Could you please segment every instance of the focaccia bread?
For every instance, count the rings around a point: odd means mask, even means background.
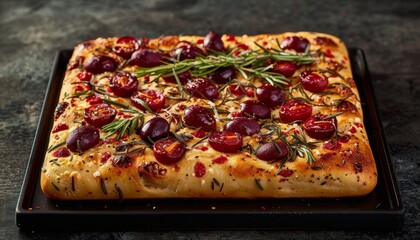
[[[82,43],[76,46],[67,67],[54,117],[49,143],[41,173],[41,188],[49,198],[68,200],[103,199],[180,198],[256,198],[339,197],[363,196],[371,192],[377,184],[377,170],[364,125],[362,109],[358,91],[352,75],[347,49],[341,40],[333,36],[320,33],[304,32],[248,36],[218,35],[212,31],[206,36],[164,36],[154,39],[128,37],[100,38]]]

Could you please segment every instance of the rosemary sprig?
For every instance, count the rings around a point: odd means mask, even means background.
[[[287,133],[282,133],[280,126],[273,124],[264,124],[260,127],[268,130],[270,130],[261,137],[268,138],[268,142],[269,141],[275,142],[279,140],[283,142],[287,145],[289,152],[288,157],[282,160],[280,164],[280,170],[286,161],[294,161],[296,158],[298,156],[306,159],[308,164],[312,165],[311,164],[316,161],[310,149],[316,148],[318,146],[314,145],[318,142],[309,142],[306,137],[305,133],[301,129],[297,129],[297,131],[293,131],[292,136]],[[254,152],[257,152],[262,145],[261,143]],[[280,153],[281,150],[276,143],[275,146]],[[342,113],[338,113],[330,116],[332,117],[340,115]]]
[[[307,159],[307,163],[310,165],[312,165],[315,161],[315,159],[312,153],[308,148],[307,146],[303,145],[300,146],[300,147],[296,149],[299,156],[299,157]]]
[[[347,95],[342,98],[332,100],[331,103],[326,102],[324,96],[329,95],[338,95],[338,93],[336,92],[331,91],[327,91],[320,93],[313,93],[310,95],[308,95],[301,85],[300,83],[289,88],[289,95],[292,99],[296,100],[300,100],[312,106],[323,107],[336,107],[344,101],[353,96],[355,96],[353,92]],[[320,96],[322,104],[319,104],[315,103],[314,96]],[[294,90],[300,92],[301,97],[294,96],[293,92]],[[359,101],[358,99],[355,100]]]
[[[175,76],[180,91],[183,92],[182,85],[179,84],[177,77],[178,74],[184,71],[190,70],[191,74],[198,77],[206,75],[222,67],[235,67],[238,71],[246,80],[250,80],[253,78],[260,78],[268,82],[273,85],[277,85],[279,86],[286,85],[291,81],[280,74],[272,72],[270,72],[271,67],[264,66],[265,60],[272,59],[278,61],[292,61],[299,65],[304,65],[309,64],[316,60],[316,59],[308,53],[302,54],[295,54],[277,49],[272,49],[268,50],[257,44],[263,50],[252,50],[244,52],[236,56],[234,56],[235,49],[228,53],[219,53],[207,56],[200,56],[194,59],[186,59],[181,61],[176,59],[175,58],[173,63],[168,63],[160,66],[149,68],[138,68],[136,74],[139,78],[147,75],[152,76]]]
[[[143,115],[137,115],[132,118],[126,119],[121,119],[117,121],[113,122],[110,123],[102,127],[101,133],[102,132],[108,132],[108,134],[103,138],[107,138],[112,135],[117,133],[117,138],[115,139],[120,140],[125,133],[129,136],[134,133],[134,132],[138,127],[143,125],[144,119]],[[141,124],[138,124],[140,120]]]
[[[315,158],[310,150],[317,147],[315,144],[317,142],[308,142],[304,133],[300,130],[298,130],[299,134],[298,135],[295,131],[292,136],[293,140],[286,144],[289,144],[291,151],[292,149],[291,156],[289,156],[289,157],[293,156],[292,161],[298,156],[306,159],[308,164],[312,165],[315,161]]]

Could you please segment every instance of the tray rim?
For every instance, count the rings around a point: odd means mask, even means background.
[[[332,210],[309,210],[297,212],[293,210],[287,210],[275,211],[265,210],[260,212],[254,211],[243,212],[233,211],[219,211],[213,212],[206,210],[182,212],[173,211],[161,212],[142,211],[138,210],[134,213],[129,211],[107,210],[108,211],[94,210],[90,211],[82,210],[58,210],[53,212],[42,210],[32,211],[25,208],[25,202],[31,202],[33,199],[35,187],[30,187],[29,181],[34,178],[39,181],[39,171],[33,168],[36,149],[41,139],[40,132],[45,126],[44,121],[49,120],[45,113],[52,100],[55,105],[56,100],[50,93],[54,85],[59,83],[53,81],[59,73],[62,80],[64,72],[60,72],[60,68],[63,68],[63,63],[66,64],[66,54],[71,56],[72,50],[64,49],[57,51],[54,61],[42,107],[23,182],[16,208],[15,217],[16,225],[23,229],[42,229],[42,225],[33,223],[46,218],[59,218],[64,214],[69,217],[78,217],[83,216],[87,219],[94,219],[98,214],[106,217],[118,215],[121,218],[132,218],[138,215],[150,217],[162,216],[167,217],[182,217],[186,218],[190,217],[189,221],[194,225],[193,229],[209,229],[209,227],[194,224],[194,220],[198,216],[205,214],[209,215],[207,219],[216,219],[221,217],[236,218],[243,218],[245,215],[262,217],[287,216],[292,219],[296,214],[300,216],[302,215],[309,219],[323,218],[328,219],[342,216],[355,216],[363,219],[367,223],[375,219],[374,214],[384,217],[378,224],[372,224],[365,227],[358,224],[359,228],[398,228],[402,227],[403,223],[404,208],[402,204],[400,191],[395,175],[393,164],[389,156],[388,147],[379,114],[377,110],[377,104],[375,92],[372,85],[372,81],[363,50],[359,48],[349,48],[349,57],[351,52],[360,58],[358,63],[366,85],[369,89],[364,91],[370,92],[371,96],[369,100],[373,101],[373,109],[377,118],[376,126],[372,126],[377,130],[376,133],[382,141],[380,148],[382,148],[386,164],[383,170],[390,174],[385,182],[387,193],[393,193],[393,196],[387,196],[391,206],[387,209],[359,210],[352,211]],[[341,224],[306,226],[301,225],[284,227],[262,226],[229,227],[216,226],[216,229],[309,229],[334,228],[345,229],[349,228]],[[136,226],[120,226],[115,229],[132,229]],[[153,229],[175,229],[173,228],[157,227]],[[82,225],[75,229],[85,229]],[[182,227],[177,227],[176,230],[182,230]],[[395,224],[390,226],[391,221]]]

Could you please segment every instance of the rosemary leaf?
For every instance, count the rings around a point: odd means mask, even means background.
[[[59,191],[61,190],[56,186],[58,185],[55,185],[52,181],[51,183],[56,190]]]
[[[101,188],[104,194],[107,195],[107,191],[104,179],[102,178],[100,179],[101,187]]]
[[[181,98],[184,98],[184,92],[185,92],[177,73],[173,67],[172,72],[172,73],[177,83],[178,88],[181,94]]]
[[[102,100],[103,101],[110,104],[118,106],[125,109],[129,109],[129,107],[121,103],[111,100],[108,98],[101,98]]]
[[[75,191],[75,181],[73,176],[70,178],[72,179],[71,184],[72,182],[72,189],[71,187],[72,191]]]
[[[342,114],[343,114],[343,112],[339,112],[334,114],[328,115],[325,117],[320,120],[325,120],[333,118],[338,116]]]
[[[255,43],[261,50],[251,50],[242,52],[235,57],[233,53],[238,49],[233,49],[228,53],[217,53],[213,55],[205,56],[199,56],[194,59],[188,59],[180,61],[179,58],[160,66],[149,68],[138,68],[136,71],[136,75],[140,77],[148,75],[155,76],[168,76],[173,75],[176,79],[178,74],[190,70],[192,75],[198,77],[210,74],[220,68],[225,67],[235,67],[245,80],[251,80],[250,76],[258,77],[274,85],[287,85],[290,81],[282,75],[268,71],[271,69],[265,66],[261,68],[266,60],[271,59],[278,61],[292,61],[299,65],[309,64],[317,59],[309,54],[309,52],[302,54],[296,54],[276,49],[267,49],[256,43]],[[183,91],[182,85],[177,79],[178,88]],[[255,68],[260,68],[257,72]]]
[[[120,140],[126,131],[129,126],[131,122],[131,121],[126,119],[124,122],[124,123],[121,129],[118,134],[116,139],[119,140]]]
[[[56,161],[58,161],[57,157],[56,159],[53,159],[48,162],[51,162],[55,164],[55,165],[60,166],[60,164]]]
[[[191,144],[190,148],[194,148],[194,147],[208,138],[208,136],[206,136],[202,138],[192,145]]]
[[[83,90],[85,91],[80,91],[73,94],[67,97],[68,98],[76,98],[89,93],[91,91],[89,90]]]
[[[145,110],[153,114],[154,115],[158,115],[147,105],[148,104],[139,98],[136,98],[135,101],[139,104],[144,108],[145,108]]]
[[[64,140],[63,142],[56,144],[50,146],[47,150],[47,152],[50,152],[55,149],[66,144],[66,143]]]
[[[134,133],[134,132],[137,128],[138,126],[139,116],[135,116],[131,122],[128,130],[128,136],[129,136]],[[143,117],[142,119],[144,119]]]
[[[259,189],[262,191],[264,190],[263,186],[261,185],[260,180],[259,180],[255,178],[255,182]]]

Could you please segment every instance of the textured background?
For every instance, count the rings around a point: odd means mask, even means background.
[[[274,1],[201,1],[161,0],[139,1],[126,0],[97,2],[91,1],[13,1],[1,0],[0,8],[0,239],[44,239],[48,238],[83,239],[137,239],[143,237],[149,239],[254,239],[287,238],[311,239],[315,238],[332,239],[342,238],[349,239],[369,238],[374,239],[393,239],[397,238],[420,239],[420,218],[419,214],[420,200],[420,127],[418,123],[420,108],[420,12],[420,1],[333,1],[296,1],[292,0]],[[64,234],[48,233],[27,233],[20,231],[14,222],[14,212],[33,138],[55,53],[58,49],[71,48],[78,43],[92,38],[120,35],[156,37],[163,34],[188,34],[205,35],[210,28],[220,33],[244,34],[273,33],[304,30],[329,33],[340,37],[350,46],[364,49],[372,75],[380,112],[405,207],[405,226],[400,230],[387,232],[367,231],[255,231],[157,232],[68,233]]]

